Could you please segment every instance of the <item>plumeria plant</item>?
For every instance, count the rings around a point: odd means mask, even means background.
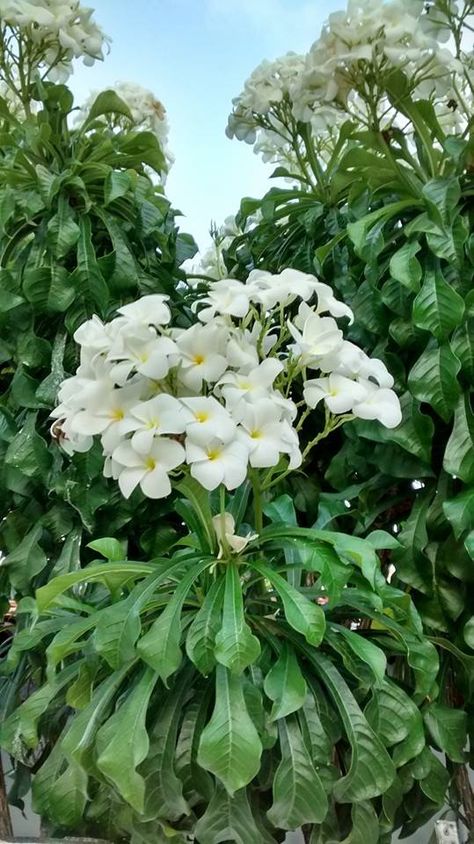
[[[119,308],[111,322],[94,317],[75,331],[82,357],[77,373],[62,383],[52,431],[67,452],[88,451],[100,436],[105,474],[116,479],[123,494],[156,499],[174,496],[167,526],[161,528],[160,555],[148,563],[127,560],[123,544],[112,537],[92,542],[90,548],[107,559],[49,580],[24,607],[32,621],[16,638],[7,661],[13,670],[32,637],[44,650],[47,680],[7,719],[2,732],[3,747],[36,772],[33,780],[34,806],[56,831],[81,830],[131,842],[282,842],[287,830],[303,827],[306,841],[391,841],[392,830],[404,822],[404,802],[425,790],[434,811],[442,805],[448,776],[427,743],[423,719],[438,718],[436,648],[423,636],[420,620],[409,596],[389,584],[385,554],[399,544],[392,534],[376,531],[365,539],[315,527],[299,527],[290,497],[273,495],[273,487],[290,473],[302,473],[309,454],[334,430],[357,415],[391,428],[400,423],[400,406],[387,368],[344,338],[340,323],[352,321],[352,311],[313,276],[287,268],[277,275],[254,271],[244,283],[231,279],[218,280],[193,305],[197,316],[187,329],[175,324],[165,297],[156,294]],[[37,738],[54,715],[61,734],[47,759]]]

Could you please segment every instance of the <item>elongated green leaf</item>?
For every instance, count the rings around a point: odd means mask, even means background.
[[[322,642],[325,629],[325,617],[321,607],[313,603],[291,586],[276,572],[261,563],[252,563],[252,565],[260,574],[271,582],[282,600],[286,619],[291,626],[305,637],[308,643],[317,646]]]
[[[204,814],[199,820],[195,829],[196,840],[203,844],[218,844],[231,841],[237,844],[262,844],[262,835],[255,823],[250,807],[245,788],[238,791],[231,797],[226,790],[218,784],[214,794]]]
[[[444,421],[449,421],[457,403],[460,392],[460,386],[456,377],[460,370],[461,366],[460,362],[452,352],[448,343],[444,345],[426,348],[409,373],[408,382],[411,393],[420,401],[429,403]]]
[[[380,827],[378,818],[372,803],[368,802],[358,802],[353,806],[351,811],[352,829],[347,838],[345,838],[341,844],[378,844]]]
[[[458,178],[453,177],[448,178],[437,178],[431,180],[423,186],[422,195],[428,207],[431,218],[440,225],[450,225],[457,209],[461,196],[461,191]]]
[[[141,772],[146,781],[146,788],[144,820],[152,820],[158,817],[173,821],[190,812],[189,806],[183,796],[183,788],[181,780],[177,777],[175,767],[175,758],[177,735],[182,710],[192,684],[192,672],[189,665],[179,676],[168,694],[164,693],[158,711],[156,720],[150,732],[150,749],[146,760],[142,763]]]
[[[75,292],[71,277],[64,267],[46,267],[32,268],[25,271],[23,282],[23,290],[25,297],[38,313],[64,313],[74,300]]]
[[[249,665],[253,663],[258,659],[260,652],[260,644],[258,639],[254,636],[245,620],[242,590],[238,566],[234,563],[227,563],[222,620],[222,626],[216,636],[214,653],[217,661],[228,668],[233,672],[239,674]]]
[[[61,743],[62,750],[67,757],[80,765],[87,771],[92,765],[92,751],[97,731],[107,714],[112,701],[131,667],[130,665],[120,669],[108,677],[96,688],[89,706],[73,717],[68,729]]]
[[[45,441],[36,431],[36,414],[29,414],[22,428],[11,441],[4,458],[6,464],[20,470],[22,474],[30,478],[43,477],[51,467],[52,457]]]
[[[218,665],[216,669],[216,697],[214,710],[210,721],[202,732],[197,762],[204,768],[217,776],[231,795],[248,784],[259,771],[262,747],[258,733],[247,711],[240,678],[230,673],[224,666]]]
[[[75,219],[75,216],[66,197],[61,195],[58,199],[58,211],[50,220],[47,227],[49,242],[56,260],[64,257],[73,247],[76,243],[79,236],[79,227]],[[52,307],[56,310],[60,309]]]
[[[214,780],[207,772],[197,765],[197,756],[200,737],[207,718],[211,690],[209,686],[199,692],[199,697],[195,698],[187,705],[181,726],[176,746],[175,761],[176,772],[183,783],[183,791],[186,796],[200,794],[206,801],[210,800],[214,792]]]
[[[415,325],[431,333],[440,341],[445,340],[451,331],[461,323],[466,309],[462,298],[445,280],[441,271],[427,273],[422,287],[413,304],[413,318]]]
[[[134,658],[136,654],[135,645],[141,630],[140,612],[153,594],[158,585],[183,566],[181,562],[177,564],[172,560],[158,567],[156,571],[134,588],[126,599],[111,605],[95,614],[96,626],[94,637],[94,645],[96,650],[109,664],[114,669]]]
[[[277,660],[265,677],[264,686],[265,694],[274,702],[271,713],[271,721],[283,718],[301,708],[305,701],[307,693],[307,686],[300,669],[296,655],[292,647],[285,643]]]
[[[452,527],[456,539],[460,539],[464,531],[468,530],[474,523],[474,488],[471,487],[466,489],[455,497],[444,502],[442,506],[445,515]]]
[[[107,583],[108,578],[116,577],[120,579],[122,583],[153,573],[153,567],[144,563],[118,563],[91,565],[80,571],[76,571],[58,576],[36,592],[36,599],[39,611],[43,611],[51,605],[57,597],[73,586],[81,583],[99,581]]]
[[[182,657],[180,646],[181,632],[181,615],[184,602],[192,585],[202,571],[212,563],[212,559],[207,558],[191,565],[191,569],[176,588],[173,596],[163,611],[147,632],[140,640],[137,646],[137,651],[141,658],[156,671],[165,683],[170,675],[174,673],[179,667]],[[178,561],[168,570],[167,574],[182,567],[182,561]]]
[[[296,720],[292,718],[279,720],[279,731],[281,755],[281,761],[277,769],[273,785],[273,803],[268,813],[269,819],[275,827],[282,829],[294,829],[303,824],[310,823],[322,823],[328,811],[328,801],[320,779],[308,753]]]
[[[450,345],[453,352],[461,363],[462,371],[470,382],[474,384],[474,318],[466,319],[456,330],[452,336]]]
[[[46,649],[47,663],[47,675],[50,682],[55,675],[55,671],[59,662],[82,647],[83,643],[79,641],[81,637],[95,626],[96,620],[95,616],[92,615],[86,618],[80,618],[76,621],[60,629]]]
[[[424,712],[424,721],[436,746],[454,762],[462,763],[466,761],[465,749],[467,741],[467,715],[463,710],[455,709],[439,703],[432,703]]]
[[[38,524],[30,530],[14,550],[3,559],[2,565],[8,567],[9,578],[13,587],[19,591],[26,592],[30,582],[33,577],[44,569],[47,563],[47,559],[45,554],[39,543],[43,530],[42,525]]]
[[[73,828],[83,821],[85,808],[89,798],[87,788],[88,778],[87,774],[81,766],[73,761],[69,761],[66,768],[54,781],[49,798],[49,804],[51,816],[57,824],[66,828]]]
[[[392,257],[390,261],[390,272],[391,276],[407,288],[418,293],[422,276],[422,268],[416,256],[421,247],[418,241],[407,241]]]
[[[467,483],[474,481],[474,418],[469,401],[469,394],[460,397],[455,413],[453,429],[447,444],[442,467],[450,474],[460,478]]]
[[[373,691],[372,696],[364,711],[364,715],[373,731],[387,747],[400,743],[411,733],[418,732],[421,736],[424,744],[424,736],[422,718],[420,711],[407,694],[393,681],[386,679],[381,688]]]
[[[110,89],[101,92],[94,101],[89,111],[84,127],[102,115],[111,114],[118,114],[126,117],[133,121],[133,117],[127,104],[118,96],[114,90]]]
[[[91,234],[91,221],[88,215],[84,215],[79,218],[79,237],[77,243],[77,266],[71,277],[71,281],[83,299],[86,308],[91,314],[95,308],[102,313],[109,300],[109,291],[96,257]]]
[[[327,658],[318,652],[317,656],[311,653],[311,660],[319,675],[324,682],[339,712],[352,749],[350,768],[345,775],[334,786],[334,796],[338,802],[358,802],[369,799],[384,793],[391,785],[395,777],[395,769],[391,759],[380,740],[369,726],[350,690],[337,670]]]
[[[387,665],[387,660],[383,651],[369,639],[360,634],[350,630],[342,626],[331,624],[331,632],[335,632],[345,640],[350,648],[356,656],[369,666],[373,676],[373,682],[378,689],[384,684]]]
[[[187,477],[175,485],[178,490],[190,503],[194,511],[197,522],[197,530],[202,538],[203,543],[202,548],[209,552],[216,551],[217,547],[216,537],[212,522],[212,514],[208,495],[202,486],[191,477]],[[189,527],[194,530],[194,525]]]
[[[214,668],[216,661],[214,654],[215,638],[221,626],[221,612],[225,579],[223,576],[213,583],[201,607],[189,628],[186,640],[186,652],[188,656],[204,676],[208,676]]]
[[[117,789],[123,798],[138,812],[144,812],[145,781],[136,769],[148,754],[149,741],[146,725],[147,711],[150,697],[158,678],[152,670],[146,669],[127,698],[100,729],[96,737],[97,746],[101,749],[97,761],[98,768]]]

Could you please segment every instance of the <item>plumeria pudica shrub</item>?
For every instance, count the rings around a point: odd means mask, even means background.
[[[387,582],[382,563],[383,554],[400,544],[390,533],[375,530],[365,539],[326,529],[299,527],[291,498],[271,494],[283,479],[300,470],[327,437],[354,417],[375,419],[381,427],[396,428],[402,415],[387,367],[343,337],[353,312],[313,276],[289,269],[277,275],[255,271],[245,283],[224,279],[195,301],[193,325],[181,328],[162,295],[151,295],[120,308],[111,322],[95,316],[75,331],[81,350],[78,372],[63,382],[54,414],[64,450],[88,453],[99,438],[104,473],[113,478],[126,498],[140,491],[155,502],[172,497],[180,529],[149,563],[126,559],[123,545],[115,538],[96,539],[90,547],[106,559],[54,578],[37,590],[31,609],[34,622],[24,636],[35,634],[46,663],[46,679],[5,722],[1,739],[9,752],[34,769],[34,806],[56,832],[75,829],[131,841],[282,842],[287,830],[304,826],[307,841],[349,840],[390,841],[393,828],[405,818],[404,801],[428,793],[433,812],[443,804],[448,775],[426,740],[423,717],[436,719],[438,661],[435,646],[423,635],[421,621],[409,595]],[[50,755],[41,758],[41,726],[54,718],[62,731]],[[328,379],[346,390],[324,413],[317,406]],[[348,356],[361,362],[357,374],[338,374]],[[8,657],[14,664],[24,645],[18,637]]]
[[[287,186],[272,188],[263,199],[244,199],[236,224],[242,232],[224,252],[228,273],[244,279],[254,268],[276,272],[289,265],[315,273],[352,307],[356,318],[347,335],[370,354],[379,355],[393,374],[403,413],[402,424],[391,430],[358,419],[343,427],[317,455],[308,476],[288,479],[297,508],[317,524],[363,536],[375,528],[394,532],[403,547],[390,552],[389,561],[396,568],[394,583],[411,595],[426,631],[438,649],[443,675],[436,721],[427,720],[433,746],[444,752],[450,777],[449,800],[472,829],[474,820],[472,796],[464,763],[468,762],[472,716],[473,640],[474,420],[472,401],[474,366],[472,195],[473,179],[472,105],[473,101],[472,2],[349,3],[347,11],[333,15],[306,57],[290,55],[259,67],[248,80],[229,120],[229,133],[256,145],[256,151],[278,164],[275,175],[287,179]],[[430,810],[428,796],[406,804],[412,819],[404,829],[413,830]],[[328,388],[324,404],[334,401]]]

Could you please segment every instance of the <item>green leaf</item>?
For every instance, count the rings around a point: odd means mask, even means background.
[[[66,197],[60,196],[58,200],[58,211],[49,221],[47,227],[48,235],[48,239],[54,255],[56,259],[62,259],[75,245],[79,236],[79,227],[75,219],[74,213]]]
[[[55,338],[51,355],[51,371],[39,385],[36,391],[36,396],[39,401],[51,407],[55,405],[60,386],[65,377],[63,362],[67,338],[66,332],[58,331]]]
[[[177,734],[184,705],[192,683],[192,671],[184,670],[173,685],[172,691],[167,694],[164,691],[160,698],[156,719],[150,732],[150,749],[146,759],[142,764],[141,772],[146,780],[146,790],[144,819],[151,820],[160,817],[172,822],[191,811],[183,795],[182,781],[176,776],[175,761]]]
[[[340,844],[379,844],[380,839],[379,836],[380,831],[379,820],[371,802],[359,802],[352,806],[351,810],[352,828],[350,834]]]
[[[202,540],[202,548],[211,553],[217,550],[216,537],[212,521],[212,513],[207,492],[200,484],[191,477],[187,477],[176,484],[176,489],[190,502],[197,520],[197,526],[192,525],[188,525],[192,530],[196,529],[196,531]]]
[[[87,310],[91,313],[95,307],[102,313],[109,300],[109,290],[100,269],[95,252],[91,232],[91,221],[89,215],[82,215],[79,219],[79,236],[77,244],[77,266],[71,277],[71,281],[83,299]]]
[[[97,746],[101,748],[97,760],[97,766],[104,776],[113,784],[120,794],[137,812],[142,813],[144,808],[145,788],[145,781],[135,768],[146,758],[149,748],[149,741],[146,724],[149,700],[158,678],[153,671],[147,668],[126,699],[100,729],[96,737]]]
[[[387,660],[383,651],[369,639],[360,634],[350,630],[340,625],[331,624],[331,631],[344,638],[349,647],[358,658],[368,665],[373,677],[373,682],[376,688],[380,688],[384,684],[387,665]],[[335,646],[337,648],[337,642]]]
[[[276,572],[261,563],[252,563],[252,567],[272,584],[280,597],[282,601],[286,619],[289,625],[303,635],[308,643],[317,647],[323,639],[325,628],[325,616],[321,607],[313,603],[293,587]]]
[[[390,747],[403,741],[408,735],[416,730],[421,736],[424,745],[424,734],[421,712],[408,695],[393,681],[386,678],[381,688],[373,691],[372,696],[364,710],[364,714],[370,726],[386,747]]]
[[[268,813],[268,818],[275,827],[281,829],[294,829],[303,824],[310,823],[321,823],[326,816],[328,809],[328,802],[323,786],[310,758],[295,718],[287,718],[279,721],[279,729],[281,760],[275,774],[273,785],[273,803]]]
[[[207,802],[211,799],[214,789],[214,778],[196,764],[196,760],[200,736],[207,719],[211,689],[209,684],[198,696],[193,698],[187,706],[183,718],[176,747],[175,760],[176,771],[183,784],[184,793],[191,795],[198,792]]]
[[[449,343],[434,347],[427,347],[410,371],[408,378],[408,385],[412,394],[420,401],[429,403],[446,423],[451,418],[461,390],[456,377],[460,370],[461,366],[460,362],[451,350]]]
[[[435,222],[442,226],[449,225],[452,221],[457,210],[459,202],[461,198],[461,189],[457,178],[452,177],[450,178],[436,178],[426,183],[423,187],[422,194],[428,207],[430,215]]]
[[[452,336],[451,341],[451,349],[461,363],[462,372],[471,383],[474,383],[474,317],[464,321],[456,330]]]
[[[44,478],[52,463],[52,456],[45,441],[36,431],[36,414],[29,414],[24,425],[9,444],[5,457],[5,463],[18,469],[26,476],[32,478]]]
[[[422,268],[416,256],[421,247],[418,241],[407,241],[398,251],[394,253],[390,261],[390,272],[391,276],[405,287],[415,292],[418,292],[422,275]]]
[[[215,792],[203,815],[198,821],[195,828],[195,839],[202,844],[218,844],[231,841],[237,844],[262,844],[262,835],[255,823],[250,807],[245,788],[238,791],[231,797],[224,788],[217,783]]]
[[[209,676],[216,663],[214,652],[216,636],[221,626],[221,614],[224,585],[224,576],[215,581],[212,585],[193,621],[189,628],[186,639],[186,652],[189,658],[204,676]]]
[[[453,762],[464,763],[466,759],[465,749],[467,741],[467,716],[464,711],[452,708],[440,703],[432,703],[423,713],[424,721],[433,740],[438,749],[445,753]]]
[[[456,539],[460,539],[463,533],[471,527],[474,523],[474,488],[471,487],[458,494],[455,498],[444,501],[442,505],[443,511],[451,525]]]
[[[55,675],[56,666],[66,657],[72,653],[74,653],[83,646],[83,642],[78,642],[82,636],[95,626],[96,619],[93,614],[86,618],[79,618],[58,631],[46,649],[47,663],[47,676],[49,681],[52,682]]]
[[[391,759],[380,740],[369,726],[348,686],[332,663],[319,652],[315,656],[307,654],[327,688],[341,717],[352,751],[350,766],[347,772],[334,786],[334,797],[339,802],[359,802],[383,794],[391,785],[395,777],[395,769]]]
[[[62,313],[67,310],[74,300],[75,294],[73,279],[64,267],[57,266],[53,267],[43,267],[26,269],[23,278],[23,291],[26,298],[38,313]]]
[[[118,578],[120,583],[125,583],[130,580],[139,578],[154,572],[153,566],[140,563],[107,563],[88,566],[80,571],[74,571],[57,577],[36,591],[36,599],[39,611],[42,612],[50,606],[58,596],[62,594],[70,588],[80,583],[94,582],[98,580],[106,583],[113,578]]]
[[[432,333],[440,341],[445,340],[453,329],[461,323],[465,310],[464,300],[445,280],[440,271],[431,271],[426,273],[424,283],[413,304],[413,320],[415,325]]]
[[[172,597],[161,614],[153,623],[148,631],[140,640],[137,647],[137,651],[140,657],[156,671],[166,685],[168,677],[176,671],[181,663],[182,655],[180,647],[181,631],[181,615],[184,602],[192,585],[202,571],[213,562],[207,558],[191,565],[191,571],[179,582]],[[175,571],[182,567],[183,561],[178,559],[178,562],[171,565],[166,573],[168,577]]]
[[[258,639],[254,636],[245,620],[242,590],[238,566],[231,562],[227,564],[222,620],[222,626],[216,636],[214,653],[216,660],[234,673],[240,674],[249,665],[256,662],[260,654],[260,644]]]
[[[466,483],[474,482],[474,418],[469,401],[469,394],[460,397],[455,413],[453,429],[447,444],[442,466],[448,474],[458,477]]]
[[[279,657],[266,676],[264,683],[265,694],[274,702],[270,717],[272,721],[282,718],[296,711],[302,707],[305,701],[307,693],[307,686],[300,669],[296,655],[292,647],[285,642]]]
[[[61,748],[71,762],[76,762],[87,771],[93,768],[93,750],[97,732],[108,713],[112,701],[131,667],[130,664],[109,675],[95,690],[89,705],[73,717],[61,742]]]
[[[132,180],[130,172],[116,171],[112,170],[108,175],[104,184],[104,204],[108,205],[114,201],[114,200],[126,195],[132,186]]]
[[[219,778],[231,796],[237,791],[247,785],[259,771],[262,747],[258,733],[247,711],[240,677],[229,672],[224,666],[218,665],[216,669],[216,697],[214,710],[210,721],[202,732],[198,755],[198,763]]]
[[[133,122],[133,117],[128,106],[113,90],[109,89],[102,92],[95,99],[90,109],[85,122],[83,125],[84,130],[90,123],[102,115],[111,114],[118,114],[126,117]]]
[[[126,552],[124,547],[124,543],[114,538],[108,537],[95,540],[87,544],[87,547],[94,551],[95,551],[108,560],[115,562],[122,560],[126,557]]]
[[[19,592],[27,592],[32,579],[40,572],[44,569],[47,563],[47,558],[45,553],[39,544],[39,541],[42,536],[43,530],[42,526],[38,524],[30,530],[14,550],[3,559],[2,563],[3,567],[8,566],[8,571],[10,582],[13,588]]]

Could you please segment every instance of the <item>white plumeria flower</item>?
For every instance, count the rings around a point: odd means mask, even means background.
[[[120,439],[120,429],[119,425],[128,413],[129,409],[139,401],[142,388],[141,383],[115,389],[110,389],[89,402],[87,408],[78,411],[71,417],[71,431],[77,434],[89,436],[101,434],[104,447],[107,451],[112,450]]]
[[[371,420],[378,420],[386,427],[390,429],[397,427],[402,422],[402,415],[400,402],[396,394],[393,390],[385,388],[380,388],[372,382],[368,381],[364,381],[360,383],[365,392],[365,397],[353,405],[352,411],[355,416],[362,419]]]
[[[186,439],[186,459],[191,468],[191,474],[207,491],[212,491],[222,484],[229,490],[235,489],[243,483],[247,475],[248,451],[242,443],[235,441],[226,444],[215,437],[204,447]]]
[[[348,341],[343,341],[340,347],[335,351],[323,357],[318,364],[323,373],[337,372],[350,378],[357,377],[368,380],[372,378],[376,380],[380,387],[391,388],[395,381],[381,360],[370,357],[354,344]]]
[[[252,300],[260,304],[267,310],[271,310],[277,305],[287,306],[298,298],[309,300],[313,295],[319,283],[314,276],[292,269],[286,269],[276,275],[264,271],[254,270],[249,275],[247,284],[250,288]]]
[[[207,307],[199,311],[198,316],[203,323],[208,323],[217,314],[242,318],[246,316],[250,308],[249,294],[246,285],[235,279],[221,279],[212,284],[209,289],[207,296],[195,304],[194,310],[202,303],[207,304]]]
[[[319,360],[326,355],[337,350],[341,345],[343,338],[343,334],[332,317],[321,317],[310,308],[306,310],[302,302],[299,314],[300,318],[298,322],[301,330],[297,329],[292,323],[288,321],[288,327],[292,336],[296,341],[291,348],[296,355],[300,356],[303,363],[311,368],[319,368]]]
[[[226,512],[215,516],[212,519],[213,526],[217,537],[219,548],[218,559],[222,558],[226,544],[233,553],[240,554],[247,546],[252,541],[257,538],[258,534],[252,533],[245,536],[240,536],[235,533],[235,520],[231,513]]]
[[[235,372],[227,372],[220,380],[217,386],[229,407],[235,407],[241,400],[254,401],[267,396],[276,378],[284,369],[283,364],[275,358],[268,358],[247,373]]]
[[[150,449],[147,453],[139,453],[135,451],[130,442],[123,442],[115,448],[112,455],[113,461],[123,467],[118,477],[119,485],[124,498],[128,498],[139,484],[145,496],[155,499],[167,497],[171,492],[171,485],[168,473],[183,463],[185,458],[184,448],[176,441],[165,438],[159,438],[154,440]]]
[[[169,300],[169,296],[161,294],[152,294],[143,297],[133,302],[118,309],[118,311],[127,321],[140,324],[146,326],[152,325],[156,327],[168,324],[171,318],[170,307],[165,303]]]
[[[308,407],[315,408],[322,399],[330,411],[335,414],[347,413],[353,409],[355,402],[361,402],[365,399],[367,392],[364,386],[357,382],[338,374],[333,373],[326,378],[319,378],[306,381],[304,385],[304,397]]]
[[[109,350],[113,341],[114,335],[114,321],[105,325],[97,315],[93,315],[92,318],[83,323],[74,333],[74,341],[84,348],[92,349],[97,353],[103,353]]]
[[[205,447],[211,440],[217,438],[226,443],[230,442],[236,435],[236,424],[228,410],[213,397],[201,396],[181,399],[182,404],[187,411],[185,432],[188,440]]]
[[[243,413],[238,432],[239,441],[243,442],[249,453],[249,463],[254,468],[267,468],[277,465],[282,453],[292,453],[294,449],[294,439],[291,426],[286,422],[279,419],[278,410],[271,399],[261,399],[253,404],[246,404]]]
[[[350,325],[354,320],[354,315],[352,310],[347,305],[336,298],[331,287],[324,283],[318,281],[315,286],[315,290],[317,297],[317,305],[315,309],[318,314],[329,312],[334,318],[348,317]]]
[[[178,349],[180,365],[179,377],[184,385],[194,391],[200,391],[203,380],[207,383],[215,383],[227,368],[227,359],[225,355],[226,332],[219,326],[197,324],[175,336]]]
[[[184,432],[188,415],[181,402],[170,394],[162,393],[131,408],[127,416],[120,424],[120,432],[124,435],[132,432],[131,445],[136,451],[144,455],[150,451],[155,437],[166,434],[180,434]]]
[[[113,347],[108,356],[109,361],[117,361],[111,371],[111,375],[119,385],[124,383],[133,371],[155,380],[161,380],[168,374],[171,364],[171,360],[176,353],[176,345],[171,338],[164,336],[157,336],[153,329],[149,329],[144,326],[139,326],[126,333],[122,331],[117,351]]]

